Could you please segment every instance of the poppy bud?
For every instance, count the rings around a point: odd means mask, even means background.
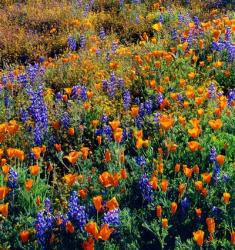
[[[160,218],[162,215],[162,207],[159,205],[157,205],[155,209],[155,213],[158,218]]]
[[[164,218],[162,220],[162,226],[165,230],[168,226],[168,219]]]
[[[30,234],[29,231],[25,230],[24,230],[20,232],[19,237],[21,242],[23,243],[27,243],[29,239]]]
[[[178,205],[177,204],[176,202],[172,202],[171,205],[171,210],[172,214],[175,214],[177,210]]]

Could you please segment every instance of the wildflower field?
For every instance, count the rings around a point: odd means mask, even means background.
[[[234,249],[235,245],[235,28],[235,0],[210,0],[206,1],[190,0],[167,1],[147,0],[0,0],[0,250],[28,250],[39,249],[71,250],[75,249],[94,250],[172,250],[204,249],[213,250]]]

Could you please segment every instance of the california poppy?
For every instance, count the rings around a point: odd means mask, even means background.
[[[75,229],[71,221],[67,221],[66,224],[65,228],[66,226],[66,231],[71,234],[74,233]]]
[[[29,238],[30,234],[28,230],[24,230],[20,232],[19,235],[20,241],[24,244],[28,242],[29,240]]]
[[[84,250],[94,250],[95,248],[94,249],[95,246],[94,241],[91,237],[89,238],[85,241],[83,242],[82,246]]]
[[[106,206],[108,209],[110,211],[118,207],[119,207],[119,203],[117,202],[116,197],[113,197],[112,199],[106,202]]]
[[[214,233],[215,231],[215,222],[214,218],[208,218],[210,217],[206,218],[206,222],[209,233]]]
[[[162,221],[162,226],[165,230],[168,226],[168,219],[167,218],[163,218]]]
[[[5,203],[7,204],[0,204],[0,214],[1,214],[5,217],[9,216],[8,215],[9,203]]]
[[[0,200],[6,199],[5,198],[10,191],[10,189],[9,188],[5,186],[1,186],[0,189]]]
[[[155,209],[155,213],[158,218],[160,218],[162,215],[162,207],[159,205],[157,205]]]
[[[194,239],[199,247],[203,247],[202,246],[204,242],[204,231],[200,230],[195,231],[197,232],[193,232],[193,235]]]
[[[175,214],[177,210],[178,205],[177,204],[176,202],[172,202],[171,205],[171,210],[172,214]]]
[[[103,206],[102,205],[102,196],[98,195],[100,196],[97,196],[93,197],[93,203],[98,213],[102,208]]]
[[[40,167],[38,165],[34,165],[29,167],[30,173],[34,176],[38,175],[40,171]]]
[[[25,187],[28,192],[32,187],[33,185],[33,180],[31,179],[27,179],[25,182]]]
[[[231,197],[230,193],[226,192],[224,193],[223,194],[223,199],[226,204],[229,203]]]

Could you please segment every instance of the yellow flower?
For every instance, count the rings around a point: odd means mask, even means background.
[[[162,24],[160,22],[155,24],[152,26],[153,29],[157,31],[161,31],[162,27]]]

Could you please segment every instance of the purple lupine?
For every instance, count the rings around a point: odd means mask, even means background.
[[[214,98],[216,95],[216,89],[214,83],[211,83],[208,88],[209,93],[209,97],[212,98]]]
[[[74,38],[70,35],[68,38],[67,42],[68,48],[72,51],[76,51],[77,47],[77,43],[75,39],[76,38]]]
[[[112,133],[113,135],[112,130],[111,126],[107,125],[104,125],[103,129],[103,133],[107,139],[111,140],[112,138]]]
[[[232,102],[235,103],[235,89],[229,91],[227,96],[228,106],[231,107],[232,106]]]
[[[18,183],[18,174],[12,167],[9,171],[8,180],[8,185],[11,189],[15,189],[17,187]]]
[[[140,99],[141,98],[137,97],[135,99],[135,104],[139,105],[140,103]]]
[[[172,40],[176,41],[174,40],[177,40],[177,31],[174,27],[171,34]]]
[[[53,215],[51,214],[50,210],[50,203],[49,199],[46,199],[45,202],[45,206],[46,206],[44,211],[39,211],[38,213],[34,224],[36,232],[36,236],[38,243],[39,246],[44,250],[46,250],[53,228],[55,221],[55,219]]]
[[[87,16],[90,10],[90,6],[88,2],[87,4],[86,2],[84,10],[83,15],[85,18]]]
[[[39,65],[37,64],[33,65],[29,65],[27,68],[27,74],[28,78],[30,81],[31,82],[35,82],[39,71]]]
[[[141,167],[145,166],[146,164],[146,160],[144,156],[139,156],[135,157],[135,160],[136,164],[140,166]]]
[[[135,124],[138,129],[142,129],[143,125],[143,120],[141,116],[139,114],[135,119]]]
[[[184,18],[182,14],[180,12],[178,15],[178,24],[180,25],[184,22]]]
[[[106,224],[107,224],[112,227],[118,227],[120,224],[120,210],[121,209],[117,208],[115,209],[114,209],[105,213],[104,212],[104,216],[103,223]]]
[[[87,96],[87,90],[85,86],[82,86],[80,89],[80,96],[83,101],[86,101],[88,97]]]
[[[14,74],[15,73],[11,70],[8,75],[8,79],[13,83],[15,78]]]
[[[235,60],[235,45],[229,44],[227,47],[227,54],[228,62],[234,62]]]
[[[124,87],[124,80],[122,78],[118,78],[117,83],[117,84],[120,90],[121,89]]]
[[[106,53],[106,61],[110,62],[109,61],[111,60],[110,56],[110,52],[108,50]]]
[[[106,35],[105,31],[103,27],[100,28],[99,36],[102,41],[105,40]]]
[[[68,128],[70,124],[70,120],[68,112],[64,112],[60,120],[60,121],[62,125],[65,129],[69,129]]]
[[[80,43],[79,44],[81,48],[84,48],[85,46],[86,41],[85,36],[84,34],[81,34],[80,39]]]
[[[118,43],[117,42],[113,42],[111,48],[112,54],[115,54],[118,47]]]
[[[225,38],[226,41],[230,41],[231,39],[231,28],[230,27],[226,27]]]
[[[154,121],[157,126],[159,126],[159,121],[161,114],[158,112],[154,114]]]
[[[4,104],[5,108],[9,108],[10,106],[10,97],[7,95],[5,95],[4,98]]]
[[[147,114],[151,114],[152,112],[153,107],[152,100],[146,100],[144,104],[145,110]]]
[[[139,181],[139,186],[142,196],[143,200],[150,203],[151,202],[153,202],[153,190],[150,184],[149,185],[149,180],[146,174],[146,173],[142,176],[141,177]]]
[[[130,106],[131,100],[131,95],[129,90],[125,90],[123,96],[123,102],[125,110],[128,110]]]
[[[102,115],[101,120],[102,123],[107,123],[109,118],[108,117],[107,115]]]
[[[211,162],[215,162],[216,161],[217,151],[216,153],[216,148],[215,147],[211,147],[209,158],[210,163]]]
[[[164,99],[164,97],[162,93],[159,93],[157,96],[157,106],[159,109]]]
[[[194,16],[193,19],[193,21],[196,27],[198,28],[200,23],[199,18],[196,16]]]
[[[164,23],[164,17],[162,13],[159,18],[159,21],[160,23]]]
[[[69,199],[68,206],[68,210],[67,215],[69,219],[75,221],[77,226],[78,226],[80,230],[83,230],[84,225],[86,224],[88,220],[86,211],[85,206],[78,205],[79,201],[78,195],[76,191],[73,191],[70,196]]]
[[[181,206],[182,213],[185,214],[188,209],[190,206],[190,202],[188,198],[186,197],[183,199],[182,199],[180,204]]]
[[[145,108],[144,103],[140,103],[139,108],[139,115],[140,117],[144,117],[145,115]]]
[[[1,78],[1,82],[5,85],[7,82],[7,76],[5,75],[4,74]]]

